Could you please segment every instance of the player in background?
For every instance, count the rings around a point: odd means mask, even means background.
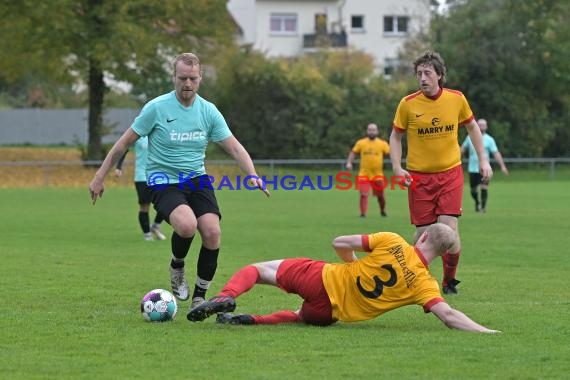
[[[382,217],[387,217],[386,208],[386,202],[384,193],[384,189],[386,185],[380,177],[383,177],[383,163],[384,155],[389,154],[389,146],[386,141],[378,137],[378,126],[371,122],[367,127],[367,137],[358,140],[347,157],[346,167],[349,171],[353,169],[353,162],[356,156],[360,154],[360,167],[358,175],[357,186],[360,192],[359,206],[360,208],[360,217],[366,217],[368,206],[368,198],[371,188],[373,196],[377,197],[380,209],[380,213]]]
[[[401,99],[395,114],[390,141],[390,154],[394,175],[406,178],[411,222],[416,228],[415,239],[419,238],[428,226],[437,222],[444,223],[458,232],[458,219],[462,212],[463,177],[460,148],[458,141],[458,130],[461,125],[466,128],[479,158],[479,171],[483,181],[489,181],[492,175],[492,170],[488,160],[485,156],[481,133],[467,100],[461,92],[445,88],[446,68],[443,60],[439,54],[432,52],[427,52],[415,60],[413,66],[420,90]],[[443,256],[443,277],[442,286],[444,294],[457,294],[457,284],[456,273],[460,255],[460,243],[456,248]],[[405,134],[407,138],[407,156],[406,169],[402,169],[402,141]],[[412,181],[412,176],[416,177],[414,186],[410,186]]]
[[[462,155],[468,153],[468,170],[470,182],[470,193],[475,202],[475,211],[485,213],[487,204],[488,196],[489,180],[483,182],[479,169],[479,161],[474,147],[469,136],[466,137],[461,146],[461,151]],[[487,160],[492,155],[499,164],[502,172],[507,176],[509,173],[502,156],[493,137],[487,133],[488,125],[486,119],[479,119],[477,122],[483,137],[483,143]],[[478,187],[480,187],[481,196],[479,201]]]
[[[154,221],[150,226],[149,210],[152,200],[152,192],[147,183],[146,176],[146,165],[148,153],[148,138],[144,137],[137,140],[134,145],[135,159],[134,178],[134,182],[139,205],[138,219],[145,241],[153,241],[153,235],[159,240],[165,240],[166,237],[161,230],[160,226],[163,219],[159,213],[156,213]],[[115,166],[115,175],[119,178],[123,173],[122,169],[124,161],[128,152],[128,149]]]
[[[187,318],[192,321],[200,321],[217,313],[217,323],[253,325],[264,324],[275,324],[291,322],[325,326],[341,321],[352,322],[368,320],[407,305],[420,305],[426,313],[431,312],[449,328],[486,333],[498,333],[475,322],[461,312],[450,307],[441,296],[437,280],[430,274],[428,265],[439,256],[458,244],[457,234],[448,226],[438,223],[427,227],[413,247],[396,233],[382,232],[372,234],[340,236],[333,240],[333,246],[338,256],[344,263],[329,263],[307,259],[289,259],[269,261],[245,266],[231,277],[218,295],[188,312]],[[236,315],[230,314],[236,307],[235,298],[248,291],[257,284],[273,285],[289,293],[297,294],[305,300],[298,311],[284,310],[267,315],[240,314]],[[360,258],[356,256],[355,251],[366,253]]]
[[[141,137],[148,136],[149,146],[146,175],[148,183],[152,190],[153,202],[156,211],[165,217],[174,230],[171,239],[172,258],[169,266],[172,291],[179,300],[188,300],[190,295],[185,273],[185,260],[196,232],[200,233],[202,245],[197,259],[197,274],[192,299],[193,306],[202,302],[216,272],[221,241],[220,212],[213,187],[205,170],[205,150],[210,141],[218,143],[238,164],[240,168],[247,176],[253,188],[257,187],[269,195],[264,183],[258,176],[249,154],[232,133],[216,106],[197,95],[203,75],[199,58],[191,53],[183,53],[174,59],[172,77],[175,90],[148,101],[132,124],[112,147],[90,184],[90,194],[93,204],[103,194],[106,175],[130,146]]]

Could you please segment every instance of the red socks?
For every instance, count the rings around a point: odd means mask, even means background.
[[[259,278],[259,273],[256,267],[252,265],[248,265],[236,272],[224,286],[218,296],[230,296],[235,298],[251,289],[257,282]],[[256,324],[274,324],[285,323],[300,322],[300,318],[295,312],[286,310],[262,316],[252,315]]]
[[[244,267],[234,274],[230,279],[224,286],[219,294],[221,296],[230,296],[235,298],[251,289],[257,282],[259,278],[259,273],[256,267],[252,265],[249,265]]]
[[[360,214],[362,215],[366,215],[368,207],[368,197],[363,195],[361,195],[359,204],[360,208]],[[381,212],[385,210],[386,202],[386,201],[383,193],[382,193],[377,197]]]
[[[248,265],[236,272],[224,286],[218,296],[230,296],[235,298],[251,289],[257,282],[259,278],[259,273],[256,267],[252,265]],[[283,310],[267,315],[258,316],[256,315],[252,315],[256,324],[275,324],[284,323],[301,322],[299,317],[294,311]]]
[[[451,254],[449,253],[442,255],[443,267],[443,277],[442,286],[446,286],[449,280],[455,279],[458,264],[460,256],[460,251],[455,254]]]
[[[378,200],[380,207],[380,208],[382,212],[385,211],[386,201],[384,196],[384,192],[383,192],[378,196]]]
[[[267,315],[260,316],[256,315],[253,316],[255,324],[270,324],[291,323],[300,322],[300,319],[297,313],[289,310],[283,310]]]
[[[366,196],[361,195],[360,198],[360,211],[361,215],[366,215],[368,206],[368,197]]]

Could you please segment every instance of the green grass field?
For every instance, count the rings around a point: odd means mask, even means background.
[[[0,231],[2,310],[0,321],[0,377],[7,379],[195,379],[199,378],[228,379],[564,379],[570,372],[570,316],[569,264],[570,198],[567,181],[497,180],[492,184],[487,214],[475,214],[466,188],[460,228],[464,247],[458,277],[462,282],[459,295],[447,301],[480,323],[503,332],[499,336],[448,330],[433,315],[425,315],[419,306],[408,306],[371,321],[350,324],[340,323],[324,328],[296,325],[266,326],[235,326],[215,325],[213,317],[199,324],[186,321],[188,302],[179,302],[179,315],[173,323],[155,324],[144,322],[139,311],[140,298],[152,288],[169,288],[168,264],[170,255],[169,242],[144,242],[139,231],[134,188],[110,188],[96,206],[92,206],[86,189],[21,189],[0,190]],[[359,219],[356,191],[275,191],[269,200],[257,191],[224,191],[217,192],[222,212],[222,249],[217,273],[209,295],[214,295],[233,272],[248,263],[285,257],[305,256],[336,261],[330,242],[337,235],[390,230],[411,238],[405,191],[387,192],[389,218],[379,218],[373,201],[369,218]],[[273,310],[298,307],[301,299],[269,287],[259,287],[238,299],[238,312],[268,313]],[[193,281],[199,239],[195,240],[188,259],[189,281]],[[440,260],[431,265],[434,276],[441,277]]]

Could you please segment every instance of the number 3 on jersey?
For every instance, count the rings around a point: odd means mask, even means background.
[[[390,273],[390,277],[387,281],[383,281],[377,276],[373,276],[375,283],[375,288],[372,290],[366,290],[362,285],[360,280],[360,276],[357,277],[356,284],[359,291],[364,297],[372,299],[380,297],[382,294],[384,286],[391,287],[395,285],[397,281],[397,273],[390,264],[385,264],[380,267],[384,269]]]

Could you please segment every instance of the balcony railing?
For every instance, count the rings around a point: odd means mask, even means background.
[[[331,48],[347,47],[347,37],[346,33],[332,33],[328,34],[303,34],[303,48],[307,49],[322,48]]]

